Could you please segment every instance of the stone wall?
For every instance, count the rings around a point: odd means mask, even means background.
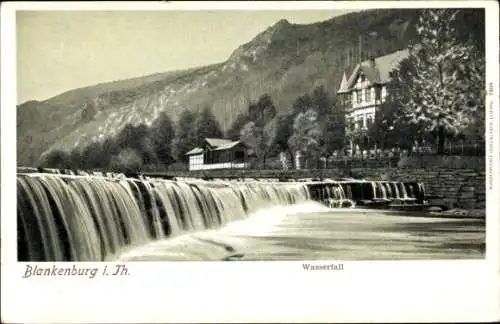
[[[399,181],[416,181],[424,183],[427,195],[431,203],[447,206],[449,208],[480,209],[485,209],[486,195],[485,174],[484,170],[464,169],[434,169],[422,168],[420,169],[399,169],[377,170],[370,170],[372,174],[365,178]]]

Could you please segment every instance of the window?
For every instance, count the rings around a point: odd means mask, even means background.
[[[371,114],[367,114],[366,117],[366,125],[368,129],[374,122],[373,117],[373,115]]]
[[[357,95],[357,102],[358,104],[362,103],[362,90],[357,90],[356,97]]]
[[[371,88],[366,88],[365,91],[365,100],[366,102],[370,102],[372,101],[371,94]]]
[[[380,87],[376,87],[375,90],[375,98],[376,100],[380,100],[381,91]]]
[[[359,118],[357,121],[357,122],[356,128],[358,129],[362,129],[364,125],[362,124],[364,123],[363,118]]]

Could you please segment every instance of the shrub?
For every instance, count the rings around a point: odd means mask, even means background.
[[[50,152],[46,155],[42,157],[37,167],[47,168],[64,169],[71,169],[72,160],[70,154],[66,152],[58,150],[55,150]]]
[[[142,168],[142,159],[140,155],[136,151],[132,149],[126,149],[122,151],[117,155],[116,155],[111,158],[110,167],[111,171],[116,172],[128,172],[132,173],[135,172],[139,172]]]

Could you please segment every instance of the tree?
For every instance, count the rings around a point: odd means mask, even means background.
[[[267,122],[263,128],[262,137],[259,146],[260,157],[264,166],[266,165],[266,159],[269,155],[273,156],[278,154],[277,147],[274,145],[277,134],[277,128],[278,124],[277,122],[277,118],[273,118],[273,119]]]
[[[250,103],[248,110],[248,114],[249,120],[255,122],[258,126],[262,127],[273,119],[276,115],[277,111],[272,99],[269,94],[265,93],[260,96],[257,102]]]
[[[470,79],[470,87],[466,93],[468,94],[468,104],[471,109],[473,116],[472,120],[468,125],[467,129],[462,134],[469,139],[469,142],[485,141],[485,99],[486,95],[485,64],[485,59],[484,55],[479,55],[476,59],[474,65],[467,66]]]
[[[143,124],[141,125],[135,126],[131,124],[126,124],[124,128],[118,133],[116,138],[117,144],[121,149],[132,148],[136,149],[140,148],[142,143],[142,139],[148,135],[148,131],[147,127]]]
[[[77,148],[76,148],[72,150],[70,154],[71,166],[74,169],[82,169],[82,156],[81,151]]]
[[[160,163],[167,165],[171,164],[174,160],[172,150],[172,143],[174,139],[175,135],[175,131],[173,122],[167,114],[164,111],[155,122],[152,126],[151,135],[151,143],[154,151]]]
[[[254,121],[250,121],[242,127],[240,134],[240,140],[242,141],[255,152],[255,154],[260,161],[261,154],[262,156],[260,149],[263,136],[263,131],[262,127],[258,126]]]
[[[265,93],[259,97],[259,99],[257,103],[258,108],[261,113],[261,118],[255,121],[258,123],[265,125],[271,121],[276,115],[277,111],[272,99],[269,94]]]
[[[240,134],[241,130],[245,124],[249,122],[249,118],[247,114],[243,113],[240,113],[233,122],[230,129],[226,132],[226,137],[233,140],[237,140],[240,138]]]
[[[323,154],[327,156],[331,154],[333,151],[342,149],[344,147],[345,139],[345,116],[339,113],[329,112],[322,120],[321,127],[323,136],[320,142],[322,149]]]
[[[259,126],[256,122],[252,121],[244,125],[241,131],[240,138],[244,143],[252,149],[255,153],[259,162],[260,162],[265,166],[267,157],[272,150],[275,139],[277,127],[277,121],[271,121],[264,127]]]
[[[405,108],[406,103],[410,100],[412,77],[416,72],[415,67],[410,60],[406,59],[401,61],[398,68],[391,73],[391,80],[387,85],[387,90],[388,94],[385,101],[377,108],[374,123],[369,126],[366,135],[372,139],[381,148],[397,146],[411,148],[414,141],[420,141],[430,134],[425,130],[425,126],[418,123],[412,123],[411,119],[401,113]]]
[[[51,168],[60,169],[72,169],[72,164],[71,157],[69,153],[59,150],[55,150],[50,152],[40,160],[39,167]]]
[[[126,148],[128,149],[123,150],[117,155],[116,155],[111,158],[110,169],[115,172],[129,172],[133,173],[141,171],[142,166],[142,159],[136,150],[130,148]]]
[[[132,149],[136,151],[138,155],[142,158],[143,162],[141,162],[145,165],[155,164],[157,160],[156,155],[151,142],[150,133],[150,129],[144,124],[142,124],[135,126],[131,124],[127,124],[120,132],[117,136],[117,144],[121,151],[128,149]]]
[[[320,145],[322,148],[323,155],[328,155],[334,151],[343,147],[345,140],[345,129],[344,114],[340,111],[336,111],[335,108],[340,108],[335,106],[324,86],[320,85],[314,89],[312,95],[310,96],[311,100],[311,107],[318,113],[318,121],[323,135],[320,141]],[[305,103],[308,100],[306,96]]]
[[[474,47],[466,42],[461,42],[457,39],[454,26],[455,17],[460,11],[447,9],[432,9],[423,11],[417,26],[419,43],[410,47],[410,54],[409,61],[413,66],[411,81],[405,89],[408,93],[397,99],[401,104],[401,109],[396,117],[398,121],[412,124],[421,133],[434,133],[438,140],[438,153],[443,153],[446,137],[455,137],[462,133],[474,120],[474,113],[484,108],[484,95],[480,89],[484,89],[484,68]]]
[[[252,102],[249,104],[248,111],[249,120],[254,122],[258,121],[262,119],[262,115],[260,109],[259,111],[259,107],[256,102]]]
[[[178,122],[175,137],[172,143],[173,155],[176,160],[180,162],[185,162],[186,158],[185,153],[192,149],[196,146],[196,142],[195,129],[194,127],[196,119],[196,114],[187,109],[182,112]]]
[[[320,117],[326,116],[326,115],[331,113],[333,105],[331,100],[323,85],[320,85],[314,89],[311,97],[311,105],[317,112]]]
[[[322,134],[317,112],[312,109],[310,109],[305,112],[298,114],[295,119],[293,127],[293,134],[289,140],[289,144],[293,151],[300,152],[306,158],[317,158],[321,152],[320,149],[320,141]]]
[[[107,166],[105,159],[102,158],[108,155],[102,150],[101,145],[97,142],[92,142],[84,148],[81,155],[82,159],[82,167],[86,169],[98,169],[103,168]]]
[[[112,138],[108,138],[102,142],[101,149],[104,154],[103,153],[101,159],[104,165],[109,166],[111,161],[111,157],[118,154],[120,152],[120,148],[115,138],[111,137]]]
[[[223,133],[219,124],[209,107],[205,107],[200,114],[196,120],[194,128],[196,136],[196,146],[201,146],[203,143],[205,138],[221,138]]]
[[[275,147],[279,150],[284,152],[288,152],[292,162],[292,164],[294,163],[293,154],[292,150],[289,144],[289,140],[293,133],[293,128],[295,116],[291,114],[287,115],[277,118],[276,125],[276,132],[273,145]]]
[[[296,99],[292,107],[292,114],[295,115],[306,112],[309,109],[313,106],[313,100],[309,94],[304,94]]]

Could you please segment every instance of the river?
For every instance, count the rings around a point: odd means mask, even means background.
[[[196,261],[205,260],[369,260],[422,260],[445,259],[473,259],[484,258],[485,248],[485,227],[484,220],[463,218],[445,218],[401,215],[397,213],[379,210],[339,209],[328,209],[315,202],[308,202],[289,208],[276,208],[258,213],[245,220],[232,223],[218,230],[206,231],[183,235],[173,239],[154,242],[125,252],[118,257],[121,260],[171,261],[188,260]]]
[[[107,176],[30,173],[17,175],[17,196],[18,260],[23,261],[68,261],[161,260],[165,261],[192,260],[318,260],[322,259],[365,260],[438,259],[484,258],[485,232],[485,219],[458,219],[427,217],[428,213],[393,211],[358,208],[329,208],[320,201],[330,206],[353,206],[357,203],[376,203],[401,202],[411,207],[423,199],[425,193],[424,184],[376,182],[357,180],[328,181],[322,183],[255,181],[221,181],[141,179]]]

